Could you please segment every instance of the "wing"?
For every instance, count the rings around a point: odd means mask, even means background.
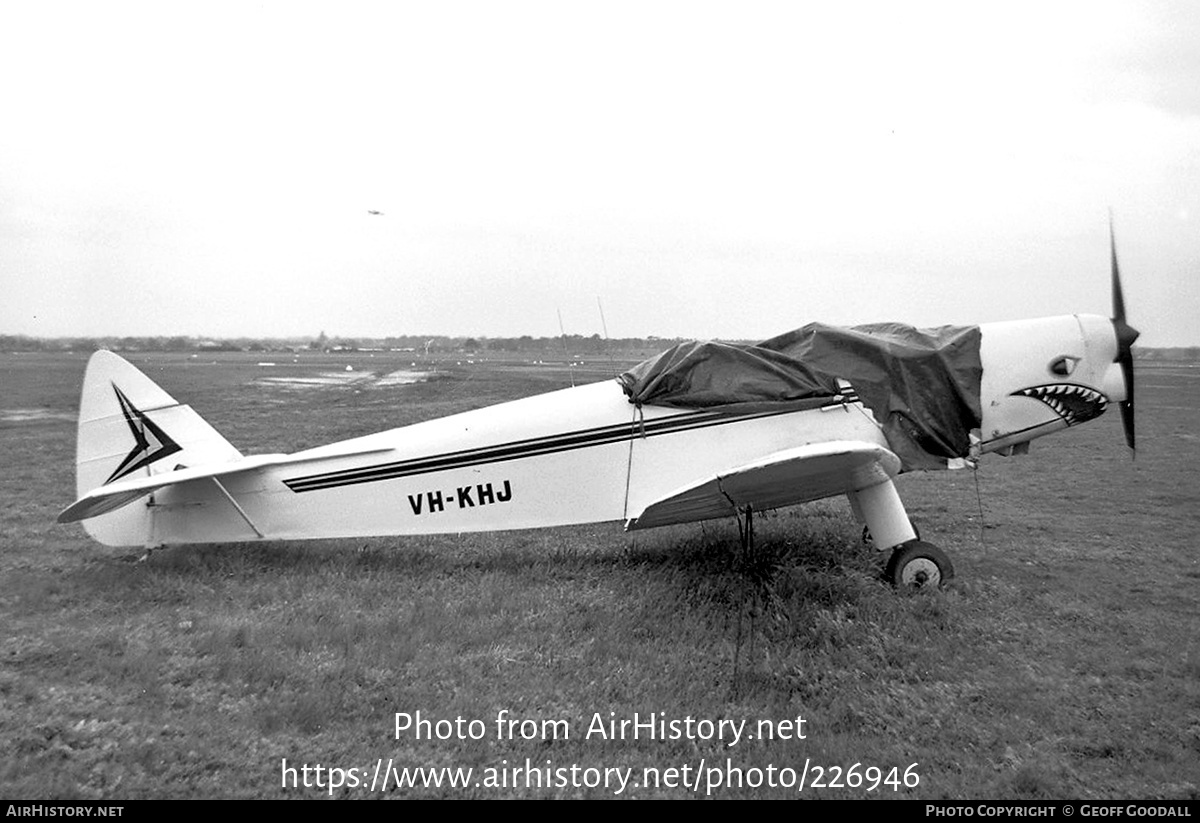
[[[859,441],[831,441],[777,452],[748,464],[733,468],[676,491],[647,505],[626,523],[626,529],[640,529],[733,515],[748,505],[757,510],[768,510],[824,498],[874,486],[895,476],[900,470],[900,460],[893,452],[880,445]]]

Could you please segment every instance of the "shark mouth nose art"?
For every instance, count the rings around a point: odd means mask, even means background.
[[[1101,415],[1108,405],[1108,398],[1100,392],[1088,387],[1076,384],[1052,384],[1027,388],[1011,393],[1015,396],[1029,397],[1040,401],[1049,407],[1070,426],[1091,420]]]

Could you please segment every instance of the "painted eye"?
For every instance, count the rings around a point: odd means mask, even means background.
[[[1070,356],[1060,356],[1050,364],[1049,369],[1053,374],[1064,377],[1071,375],[1074,370],[1079,358]]]

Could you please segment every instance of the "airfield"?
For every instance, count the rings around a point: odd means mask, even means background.
[[[159,550],[146,559],[94,544],[77,524],[57,525],[54,517],[74,499],[74,424],[86,354],[0,354],[0,490],[0,796],[44,799],[411,797],[723,797],[1031,799],[1196,799],[1200,794],[1200,364],[1176,361],[1137,362],[1137,459],[1130,459],[1115,408],[1093,423],[1033,442],[1028,457],[985,457],[980,470],[905,475],[898,489],[923,536],[951,554],[957,577],[945,591],[899,594],[878,579],[885,557],[864,546],[846,502],[833,500],[756,517],[756,556],[741,555],[737,523],[719,521],[626,535],[619,524],[477,535],[202,546]],[[379,354],[131,354],[127,358],[247,454],[293,451],[571,385],[610,378],[634,361],[595,359],[581,363]],[[442,785],[377,786],[378,771],[473,769],[467,785]],[[595,733],[592,725],[635,718],[692,724],[697,734]],[[717,730],[723,720],[776,731],[775,739],[701,735],[702,720]],[[607,769],[633,776],[620,792],[596,779]],[[397,723],[418,713],[431,723],[423,736]],[[718,787],[703,774],[721,768]]]

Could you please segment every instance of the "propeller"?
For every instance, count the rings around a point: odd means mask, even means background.
[[[1116,361],[1121,367],[1126,389],[1126,399],[1120,402],[1120,409],[1126,440],[1129,447],[1135,451],[1134,382],[1133,359],[1131,346],[1141,333],[1126,322],[1126,315],[1116,250],[1112,218],[1110,213],[1111,278],[1113,315],[1112,320],[1118,344],[1118,350]]]

